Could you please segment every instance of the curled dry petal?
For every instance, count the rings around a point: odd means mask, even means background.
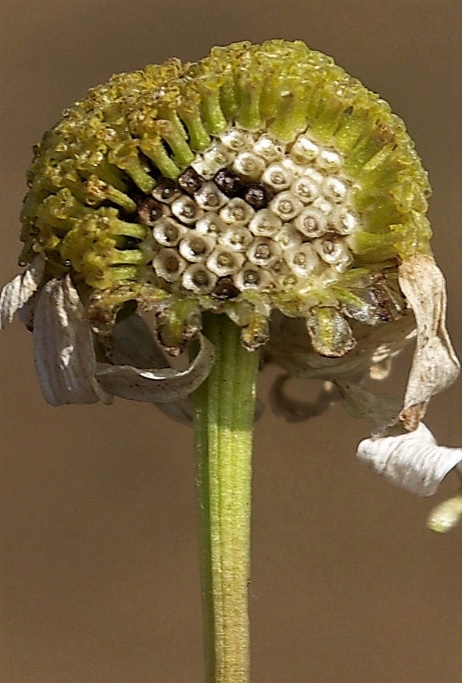
[[[130,400],[165,403],[184,398],[192,392],[202,383],[209,373],[213,363],[214,357],[213,346],[203,335],[199,335],[200,347],[199,352],[189,367],[184,370],[177,370],[170,368],[152,369],[142,369],[128,365],[114,366],[100,362],[97,366],[96,377],[105,390],[112,394]]]
[[[166,407],[164,412],[181,422],[190,423],[192,409],[187,397],[206,377],[213,363],[213,347],[205,337],[200,336],[200,349],[195,359],[186,370],[179,371],[171,368],[154,339],[145,321],[137,315],[132,315],[118,322],[114,327],[111,337],[112,347],[109,355],[112,363],[96,363],[91,329],[77,292],[71,282],[70,278],[49,280],[39,294],[34,317],[34,343],[36,364],[42,391],[46,400],[52,405],[93,403],[101,400],[108,403],[114,395],[133,400],[161,403],[176,401],[170,406]]]
[[[399,435],[379,438],[371,438],[361,441],[358,447],[357,454],[359,459],[392,482],[418,495],[425,496],[432,495],[442,480],[462,459],[462,449],[450,448],[438,446],[432,434],[424,424],[420,423],[415,431]]]
[[[73,286],[70,277],[62,279],[52,279],[41,290],[36,307],[34,319],[34,341],[35,361],[41,387],[45,400],[53,406],[68,404],[80,404],[93,403],[99,400],[110,403],[110,399],[98,385],[94,377],[96,363],[90,326],[86,318],[77,292]]]
[[[36,256],[23,273],[14,277],[11,281],[4,286],[0,294],[0,330],[12,321],[14,314],[24,306],[37,290],[42,280],[45,266],[45,262],[40,256]]]
[[[302,320],[274,316],[269,344],[266,349],[266,359],[283,367],[290,374],[305,379],[323,379],[327,381],[359,381],[369,376],[371,369],[396,356],[413,337],[415,321],[412,314],[409,310],[401,319],[373,328],[359,328],[355,332],[357,345],[342,358],[328,358],[320,355],[307,345],[306,327]]]
[[[144,319],[134,314],[120,321],[114,326],[112,334],[113,350],[111,357],[112,362],[118,365],[133,365],[139,368],[167,368],[169,365],[163,353],[153,337],[149,328]],[[157,404],[157,408],[169,417],[183,424],[192,425],[193,407],[190,397],[173,402]]]
[[[431,257],[418,254],[403,262],[399,269],[399,280],[400,286],[415,316],[417,327],[417,341],[411,370],[408,381],[403,408],[400,417],[406,429],[413,430],[423,416],[430,398],[450,385],[456,378],[460,369],[460,365],[452,347],[446,327],[446,293],[444,276]]]
[[[154,339],[149,327],[146,323],[143,318],[138,315],[134,314],[117,322],[112,331],[112,335],[113,351],[111,355],[111,362],[116,365],[132,365],[139,368],[165,368],[169,366],[159,346]]]
[[[378,434],[382,435],[384,429],[395,421],[403,402],[397,398],[375,393],[353,382],[342,381],[344,382],[337,382],[337,387],[345,402],[345,409],[355,418],[368,420],[374,424]]]

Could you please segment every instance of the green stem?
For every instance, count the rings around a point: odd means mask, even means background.
[[[255,408],[255,388],[258,365],[258,353],[245,351],[240,340],[240,330],[224,315],[206,314],[202,330],[215,346],[215,362],[209,377],[195,393],[195,439],[198,467],[197,473],[201,531],[202,588],[206,655],[206,683],[250,683],[249,623],[248,612],[248,584],[250,569],[250,537],[252,437]]]

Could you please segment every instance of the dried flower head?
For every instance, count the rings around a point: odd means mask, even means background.
[[[45,398],[53,404],[107,400],[111,395],[165,402],[184,398],[204,379],[213,361],[213,350],[200,333],[202,312],[224,313],[242,329],[242,344],[251,351],[264,345],[266,361],[278,363],[291,374],[333,381],[352,411],[370,417],[381,432],[399,416],[407,430],[417,427],[430,397],[454,380],[459,368],[444,327],[445,304],[444,281],[431,256],[427,201],[430,191],[427,177],[402,121],[391,112],[388,104],[347,74],[328,57],[297,42],[274,40],[258,45],[243,43],[213,48],[208,57],[192,65],[175,59],[135,72],[116,75],[68,109],[37,147],[28,176],[29,189],[22,211],[25,273],[4,287],[0,311],[3,324],[20,308],[34,333],[38,369]],[[371,397],[361,385],[366,376],[384,377],[387,363],[412,336],[417,326],[417,349],[405,400],[400,408]],[[192,366],[180,373],[169,368],[163,353],[178,354],[198,335],[202,342]],[[154,337],[139,315],[150,310],[155,313]],[[281,390],[274,393],[280,411],[288,404]]]
[[[116,76],[69,109],[36,149],[29,175],[30,188],[22,211],[24,249],[21,260],[28,262],[37,252],[46,262],[45,277],[70,275],[95,326],[111,325],[126,300],[163,310],[160,341],[167,349],[181,348],[190,335],[191,323],[205,310],[228,313],[243,329],[242,341],[250,350],[268,341],[268,322],[273,311],[305,320],[314,350],[326,356],[344,356],[356,344],[349,319],[373,326],[402,317],[406,305],[397,285],[397,263],[416,254],[429,254],[430,228],[425,214],[429,189],[427,178],[401,121],[391,113],[389,106],[321,54],[310,50],[301,42],[270,41],[258,47],[243,43],[215,49],[200,63],[183,65],[177,59],[133,73]]]

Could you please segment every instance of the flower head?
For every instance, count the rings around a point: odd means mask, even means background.
[[[417,329],[417,352],[403,409],[381,407],[371,418],[382,430],[398,412],[407,430],[417,427],[430,396],[454,380],[458,367],[444,327],[444,285],[429,250],[430,228],[427,216],[428,179],[402,121],[391,112],[388,104],[338,67],[331,58],[307,48],[303,43],[274,40],[256,46],[245,42],[212,49],[208,57],[192,65],[175,59],[139,71],[114,76],[64,112],[62,118],[35,149],[22,214],[24,248],[20,260],[27,270],[4,288],[0,313],[4,323],[20,308],[35,332],[37,364],[45,397],[53,404],[99,400],[114,394],[138,400],[181,400],[197,386],[210,369],[214,353],[200,333],[202,313],[225,313],[242,329],[241,340],[248,351],[264,347],[266,361],[276,362],[294,374],[333,381],[353,411],[366,404],[361,383],[372,372],[383,377],[386,364]],[[167,366],[163,353],[179,354],[197,334],[202,341],[192,366],[180,373]],[[153,336],[139,314],[154,311]],[[438,360],[438,371],[426,372]]]
[[[250,350],[268,341],[268,322],[273,311],[305,320],[314,349],[325,356],[344,356],[356,344],[349,319],[372,326],[401,317],[405,307],[396,279],[399,260],[429,252],[430,229],[425,214],[429,192],[428,180],[401,121],[391,113],[389,106],[334,64],[329,57],[309,50],[302,42],[269,41],[260,46],[241,43],[212,50],[209,56],[196,64],[183,65],[177,60],[111,78],[108,84],[91,89],[89,97],[70,108],[37,148],[29,174],[30,189],[22,212],[25,263],[38,252],[45,261],[48,278],[70,274],[95,325],[104,317],[110,326],[126,300],[161,310],[160,341],[167,349],[181,348],[190,335],[190,321],[206,310],[228,313],[243,329],[243,342]]]

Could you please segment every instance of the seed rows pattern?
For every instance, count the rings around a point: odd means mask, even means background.
[[[181,174],[177,181],[161,180],[149,197],[139,202],[138,211],[141,222],[152,228],[152,236],[146,246],[152,250],[152,262],[155,273],[174,291],[185,289],[197,294],[210,294],[225,299],[236,297],[242,290],[253,289],[269,292],[293,286],[311,276],[328,277],[344,272],[353,260],[348,240],[361,226],[360,216],[352,207],[353,184],[342,172],[343,157],[332,149],[316,143],[305,131],[290,145],[279,144],[266,134],[256,136],[235,126],[224,133]]]

